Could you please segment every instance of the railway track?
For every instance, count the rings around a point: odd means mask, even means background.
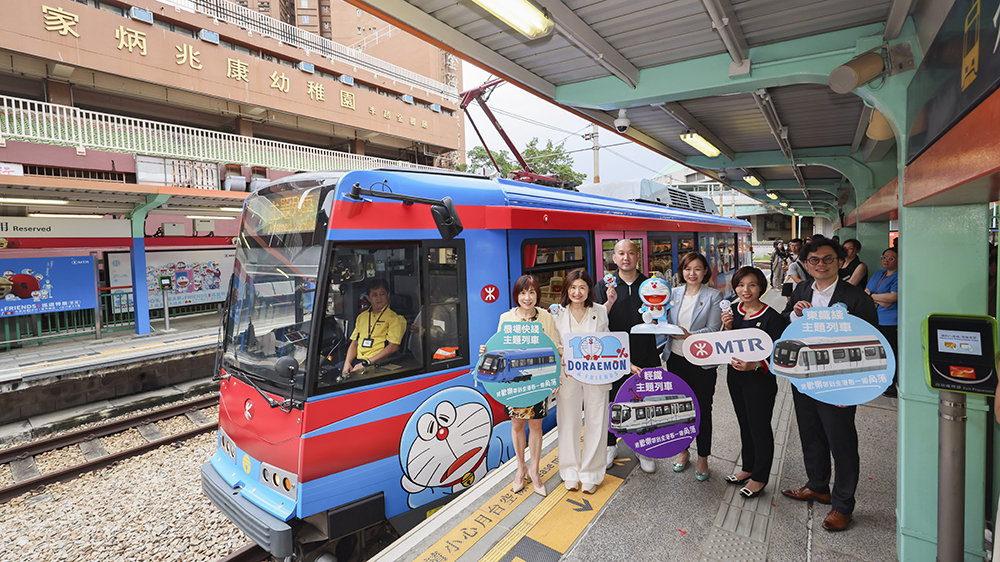
[[[78,445],[134,428],[140,428],[156,422],[192,412],[218,404],[218,394],[209,396],[158,409],[142,414],[54,437],[40,440],[0,451],[0,465],[25,460],[37,455],[74,445]],[[97,454],[96,458],[80,464],[20,481],[11,486],[0,488],[0,504],[31,491],[42,491],[45,486],[74,479],[85,473],[105,468],[130,457],[137,456],[162,446],[183,441],[195,436],[215,430],[218,424],[207,420],[202,423],[190,420],[198,426],[193,429],[168,436],[156,437],[157,432],[146,432],[147,443],[111,454]]]

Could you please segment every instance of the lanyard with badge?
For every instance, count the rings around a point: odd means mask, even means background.
[[[379,317],[372,323],[372,312],[373,311],[369,310],[369,332],[368,337],[363,339],[361,342],[361,348],[372,348],[374,341],[372,337],[373,330],[375,325],[379,322],[386,309],[388,309],[388,305],[381,310]]]

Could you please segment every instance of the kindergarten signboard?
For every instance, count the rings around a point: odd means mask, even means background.
[[[609,384],[628,374],[630,370],[628,333],[624,332],[572,333],[563,335],[563,345],[566,373],[583,383],[592,384]]]
[[[530,407],[542,401],[558,387],[561,368],[561,360],[553,342],[542,330],[539,322],[504,322],[497,333],[487,342],[486,349],[476,369],[475,378],[484,385],[487,392],[501,404],[514,408]]]
[[[789,325],[775,344],[771,364],[771,372],[789,379],[799,392],[826,403],[847,406],[865,403],[879,396],[892,382],[895,369],[895,357],[887,341],[875,327],[857,317],[850,315],[841,303],[830,307],[810,307]]]
[[[22,258],[0,260],[0,316],[13,316],[96,308],[96,289],[93,262],[90,256],[72,257]]]

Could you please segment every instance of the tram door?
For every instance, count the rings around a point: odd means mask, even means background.
[[[624,239],[629,239],[637,245],[639,261],[636,269],[644,274],[648,274],[648,262],[646,258],[647,237],[645,232],[631,231],[595,231],[595,271],[598,280],[608,273],[612,273],[618,269],[613,260],[614,248],[617,243]]]

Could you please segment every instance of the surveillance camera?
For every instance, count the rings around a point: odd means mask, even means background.
[[[720,170],[718,173],[718,177],[720,180],[724,180],[728,178],[728,173],[724,170]]]
[[[618,114],[618,118],[614,122],[616,129],[619,133],[625,133],[629,129],[631,122],[626,116],[626,109],[620,109]]]

